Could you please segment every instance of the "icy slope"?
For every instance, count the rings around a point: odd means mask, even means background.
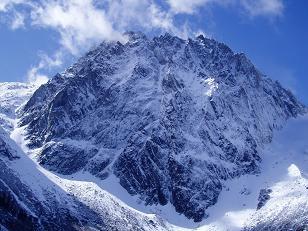
[[[0,83],[0,126],[1,126],[7,131],[12,131],[14,127],[14,122],[16,118],[16,112],[15,114],[16,109],[28,100],[33,93],[37,88],[38,86],[30,84],[24,83],[8,82],[4,82],[6,83]]]
[[[200,221],[207,216],[207,209],[216,203],[225,180],[247,174],[255,174],[259,172],[260,154],[257,150],[271,141],[274,129],[282,127],[286,120],[303,113],[304,108],[291,93],[261,74],[243,54],[235,54],[226,45],[201,36],[186,41],[168,34],[150,39],[140,33],[129,33],[130,40],[126,43],[104,43],[92,50],[64,72],[56,76],[37,90],[20,112],[21,127],[26,127],[28,145],[32,149],[39,148],[38,159],[39,163],[48,169],[58,173],[69,175],[84,170],[102,179],[115,176],[120,180],[120,184],[132,195],[136,195],[147,205],[161,205],[172,204],[178,212],[195,221]]]

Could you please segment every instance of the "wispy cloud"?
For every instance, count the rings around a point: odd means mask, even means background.
[[[94,41],[121,39],[121,34],[113,28],[112,24],[108,19],[104,10],[96,8],[92,0],[68,0],[66,1],[45,1],[41,4],[37,4],[32,10],[32,25],[49,28],[51,28],[59,32],[60,36],[60,43],[73,54],[77,54],[81,47],[85,47],[88,48],[87,44],[93,44]]]
[[[13,6],[24,5],[28,7],[31,16],[28,18],[31,26],[47,28],[52,29],[58,32],[60,36],[60,44],[71,53],[75,55],[87,49],[92,45],[103,40],[123,40],[123,32],[130,30],[143,30],[150,31],[154,29],[169,31],[180,36],[184,35],[187,28],[175,26],[174,21],[174,13],[167,9],[162,9],[161,6],[152,0],[105,0],[103,1],[89,0],[0,0],[0,11],[5,12],[14,11],[15,13],[11,25],[12,30],[23,26],[26,15],[16,11]]]
[[[211,5],[216,5],[224,7],[234,7],[245,11],[248,16],[253,17],[260,16],[271,17],[282,16],[284,8],[283,0],[167,0],[173,12],[178,13],[195,14],[200,8],[205,7]]]
[[[166,30],[175,30],[175,27],[173,23],[173,16],[167,11],[162,10],[160,6],[153,1],[147,0],[109,0],[106,10],[109,19],[117,29],[122,31],[128,29],[136,27],[147,29],[155,29],[160,28]]]
[[[25,3],[28,1],[26,0],[0,0],[0,12],[3,11],[1,12],[5,12],[9,10],[17,4]]]
[[[43,84],[47,82],[49,78],[45,75],[40,73],[40,67],[36,66],[37,67],[32,67],[27,73],[27,82],[38,86]]]
[[[241,4],[248,14],[253,17],[260,16],[272,17],[281,16],[283,15],[284,7],[283,1],[281,0],[241,0]]]
[[[103,40],[115,40],[124,41],[123,31],[132,30],[152,31],[154,29],[165,31],[169,31],[180,36],[186,36],[188,30],[185,25],[181,27],[175,27],[173,19],[174,15],[167,10],[163,10],[158,4],[151,0],[107,0],[103,1],[89,0],[0,0],[0,10],[10,15],[10,26],[13,30],[25,26],[25,20],[30,23],[27,26],[51,29],[59,33],[59,50],[52,56],[56,57],[58,53],[66,53],[77,56]],[[46,68],[50,68],[53,59],[43,56],[38,64],[30,68],[27,74],[28,80],[34,82],[45,80],[47,79],[42,73]],[[26,6],[28,12],[19,12],[20,6]],[[56,59],[58,63],[62,63],[63,55]]]
[[[194,14],[200,7],[204,7],[209,4],[219,4],[226,1],[220,0],[167,0],[167,1],[171,8],[171,11],[177,14],[178,13]]]
[[[40,57],[40,61],[37,65],[30,68],[27,74],[27,81],[36,85],[40,85],[46,83],[48,80],[48,76],[45,75],[40,72],[45,69],[50,69],[56,67],[58,67],[62,65],[63,53],[61,50],[59,50],[51,57],[44,53],[40,53],[39,55]]]
[[[169,7],[162,8],[160,4],[154,0],[104,0],[102,1],[92,0],[0,0],[0,11],[5,12],[12,10],[15,12],[11,24],[11,29],[16,29],[24,26],[25,15],[15,10],[14,6],[23,4],[27,6],[30,11],[30,16],[29,21],[32,26],[41,27],[52,29],[58,32],[60,36],[60,45],[76,56],[79,52],[89,48],[93,44],[102,40],[119,40],[123,39],[122,34],[124,31],[133,29],[146,30],[150,31],[154,29],[171,32],[174,34],[185,37],[189,33],[194,34],[185,23],[183,26],[175,25],[175,17],[179,14],[197,14],[200,8],[212,5],[217,5],[223,7],[234,7],[246,12],[250,17],[265,16],[281,16],[283,13],[284,5],[282,0],[164,0]]]
[[[15,29],[23,28],[25,25],[25,21],[24,23],[25,17],[22,13],[16,12],[14,12],[13,15],[10,27],[11,27],[12,30],[17,30]]]
[[[27,82],[32,83],[36,85],[40,85],[46,83],[48,80],[48,76],[45,75],[41,73],[42,70],[51,69],[55,67],[58,67],[62,65],[63,53],[61,50],[59,50],[51,57],[44,53],[39,53],[40,58],[40,62],[35,66],[31,67],[27,74]]]
[[[154,30],[163,31],[167,31],[182,37],[195,34],[201,31],[198,27],[192,30],[188,23],[175,24],[176,19],[178,15],[198,15],[201,8],[211,7],[213,5],[223,7],[231,7],[247,14],[250,18],[261,17],[273,17],[282,16],[284,9],[283,0],[165,0],[162,6],[158,0],[47,0],[0,0],[0,14],[8,14],[10,19],[6,21],[13,30],[28,26],[51,29],[55,31],[59,34],[59,49],[51,58],[47,56],[42,56],[41,60],[37,66],[31,68],[28,73],[29,80],[43,79],[44,75],[40,74],[42,70],[59,65],[61,65],[63,55],[58,55],[65,53],[78,56],[89,48],[103,40],[125,40],[122,33],[128,30],[140,30],[149,32]]]

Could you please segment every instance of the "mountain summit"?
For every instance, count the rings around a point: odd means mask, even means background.
[[[29,148],[38,150],[38,162],[47,169],[65,175],[86,171],[103,180],[112,176],[118,178],[121,186],[131,194],[136,196],[147,205],[172,203],[176,211],[197,222],[207,217],[207,209],[216,203],[225,181],[246,174],[259,174],[262,157],[258,150],[272,140],[274,130],[282,127],[287,119],[304,113],[305,109],[288,90],[284,89],[280,84],[269,79],[258,71],[245,55],[235,53],[226,45],[202,36],[186,40],[167,34],[149,39],[144,34],[130,32],[128,42],[124,44],[117,42],[104,42],[80,59],[76,63],[41,86],[18,112],[20,120],[19,126],[26,129],[26,138]]]

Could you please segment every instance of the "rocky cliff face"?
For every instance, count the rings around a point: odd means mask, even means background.
[[[118,42],[102,44],[88,53],[75,64],[62,73],[57,75],[36,91],[27,103],[19,112],[20,126],[26,126],[28,146],[33,149],[41,147],[38,162],[48,169],[63,174],[72,174],[84,169],[103,180],[112,173],[120,179],[120,183],[131,195],[137,195],[147,204],[173,204],[177,211],[198,222],[207,216],[206,209],[215,203],[222,188],[223,181],[240,175],[258,173],[260,158],[258,148],[271,141],[274,129],[280,128],[288,118],[303,114],[304,108],[289,91],[282,88],[279,84],[263,76],[243,54],[236,54],[225,45],[216,41],[199,36],[195,39],[183,40],[168,34],[150,39],[139,33],[127,33],[129,40],[125,45]]]

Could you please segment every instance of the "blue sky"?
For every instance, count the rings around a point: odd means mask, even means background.
[[[244,52],[262,72],[270,77],[278,80],[286,87],[291,89],[304,103],[308,105],[308,59],[306,55],[308,51],[308,1],[303,0],[161,0],[53,0],[0,0],[0,81],[34,81],[52,76],[69,65],[91,47],[103,40],[122,40],[122,31],[131,30],[141,30],[150,35],[161,33],[167,31],[182,37],[193,36],[199,33],[203,33],[227,44],[236,52]]]

